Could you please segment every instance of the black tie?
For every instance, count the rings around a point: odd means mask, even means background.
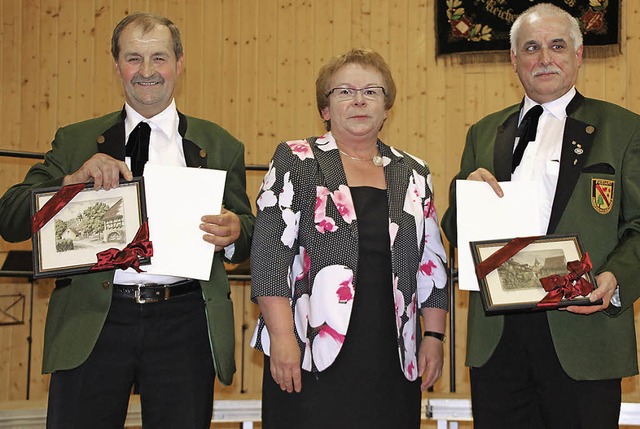
[[[512,174],[521,161],[525,150],[529,142],[535,140],[539,119],[543,111],[542,106],[536,105],[529,110],[525,115],[517,129],[516,136],[520,138],[513,155],[512,162]]]
[[[144,166],[148,160],[149,144],[151,129],[148,123],[144,122],[140,122],[130,134],[126,147],[126,156],[130,157],[131,163],[131,170],[134,177],[143,176]]]

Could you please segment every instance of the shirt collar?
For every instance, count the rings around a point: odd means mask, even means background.
[[[126,113],[125,124],[125,130],[127,137],[135,126],[142,121],[149,123],[151,127],[160,129],[167,137],[171,138],[176,132],[178,124],[178,116],[175,103],[175,99],[173,99],[169,106],[157,115],[147,119],[134,110],[129,104],[125,102],[125,109]]]
[[[574,85],[570,90],[558,99],[542,104],[543,109],[558,119],[564,119],[566,116],[566,108],[577,93]],[[521,112],[522,118],[528,110],[538,104],[526,95],[524,96],[524,104]]]

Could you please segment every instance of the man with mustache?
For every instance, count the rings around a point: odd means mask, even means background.
[[[178,28],[167,18],[146,13],[135,13],[126,17],[115,27],[112,38],[112,51],[117,75],[121,78],[126,102],[121,111],[59,129],[44,162],[34,165],[21,183],[10,188],[0,200],[0,234],[8,241],[21,241],[30,238],[29,199],[31,189],[93,181],[93,188],[107,190],[117,187],[121,178],[128,180],[141,175],[145,162],[167,166],[212,168],[227,171],[222,214],[202,216],[200,225],[193,225],[216,250],[209,281],[138,273],[132,269],[104,271],[58,279],[49,304],[45,333],[43,371],[51,374],[47,422],[48,428],[123,428],[132,389],[139,391],[144,427],[209,428],[211,423],[214,379],[216,374],[223,384],[230,384],[235,371],[233,317],[230,288],[223,261],[237,263],[248,258],[254,220],[245,187],[244,146],[221,127],[211,122],[187,116],[177,111],[173,95],[177,80],[183,70],[184,55]]]
[[[640,290],[640,116],[615,105],[583,97],[575,88],[583,52],[582,36],[577,21],[559,7],[543,3],[529,8],[518,17],[511,28],[511,63],[525,90],[523,102],[487,116],[469,129],[457,179],[486,181],[500,197],[504,195],[498,181],[533,181],[539,189],[541,218],[546,220],[548,234],[578,233],[592,261],[597,288],[591,295],[592,302],[602,298],[602,304],[548,311],[486,316],[478,293],[470,292],[466,365],[470,367],[472,404],[475,428],[591,428],[596,429],[617,428],[621,401],[621,378],[638,374],[633,305]],[[450,206],[443,218],[442,226],[450,242],[456,242],[456,195],[452,186]]]

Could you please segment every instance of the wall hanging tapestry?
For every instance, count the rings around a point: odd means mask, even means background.
[[[489,58],[508,58],[509,42],[509,29],[519,14],[531,6],[540,2],[529,0],[436,0],[436,30],[438,55],[459,54],[463,57],[467,54],[478,60],[483,60],[482,55],[489,53]],[[620,52],[619,42],[620,0],[545,0],[566,10],[578,19],[583,35],[586,55],[601,57],[615,55]]]

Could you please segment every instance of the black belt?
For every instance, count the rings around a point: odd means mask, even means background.
[[[200,289],[200,281],[190,279],[170,284],[165,285],[153,283],[125,285],[121,284],[113,284],[113,295],[116,296],[135,299],[136,303],[140,304],[151,303],[168,300],[171,298],[189,293]]]

